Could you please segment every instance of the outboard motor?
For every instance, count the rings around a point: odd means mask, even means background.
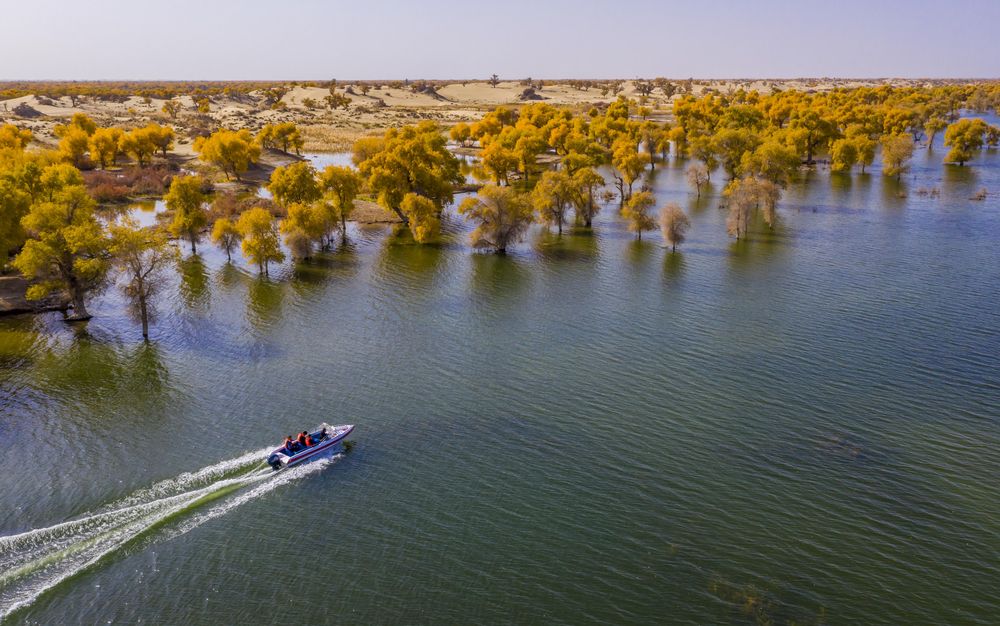
[[[278,452],[274,452],[267,458],[267,463],[275,470],[280,470],[284,465],[284,461],[288,459],[286,456]]]

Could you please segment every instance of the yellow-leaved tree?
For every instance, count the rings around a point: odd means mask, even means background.
[[[251,164],[256,163],[260,156],[260,148],[248,130],[235,131],[224,129],[220,129],[207,138],[201,137],[195,140],[193,147],[202,161],[215,165],[223,171],[227,179],[234,177],[239,181],[242,174],[248,170]]]
[[[161,230],[141,228],[134,219],[127,218],[110,226],[110,241],[109,250],[115,266],[121,273],[120,286],[123,294],[128,299],[133,315],[141,321],[143,339],[149,340],[149,321],[154,311],[153,300],[165,283],[164,268],[177,257],[177,249],[170,245],[165,234]]]
[[[342,244],[347,242],[347,222],[354,208],[354,200],[362,188],[363,182],[357,171],[347,167],[331,165],[325,168],[320,176],[319,184],[339,224]]]
[[[438,208],[432,200],[412,192],[406,194],[400,204],[400,209],[407,219],[407,223],[414,239],[419,243],[427,243],[436,237],[440,230],[440,221],[438,215]]]
[[[894,176],[898,180],[904,172],[909,169],[908,162],[913,155],[914,143],[912,137],[908,133],[885,136],[881,142],[882,152],[883,174],[887,176]]]
[[[446,140],[439,126],[432,121],[425,121],[415,126],[407,126],[387,131],[377,151],[367,153],[367,157],[359,163],[359,172],[381,205],[395,212],[405,224],[409,219],[402,209],[402,202],[407,193],[413,193],[428,199],[433,203],[439,213],[453,198],[454,186],[462,182],[458,160],[447,148]],[[367,150],[376,146],[365,146]]]
[[[256,139],[262,148],[275,149],[288,153],[292,150],[299,154],[304,144],[304,141],[298,128],[293,122],[286,122],[282,123],[265,125],[257,134]]]
[[[21,221],[28,237],[20,253],[15,258],[12,265],[27,278],[38,280],[27,291],[28,299],[40,299],[54,291],[62,289],[68,291],[74,310],[71,320],[85,320],[91,318],[85,306],[87,295],[102,288],[109,268],[108,255],[108,239],[104,228],[94,212],[97,203],[89,196],[80,179],[80,184],[72,183],[52,189],[48,199],[34,203]]]
[[[242,237],[235,223],[228,218],[219,218],[214,222],[211,234],[211,239],[218,247],[226,252],[227,256],[227,262],[231,262],[231,256],[233,251],[238,247]]]
[[[576,191],[572,177],[562,171],[546,171],[541,177],[532,192],[532,199],[540,222],[548,226],[555,225],[560,236]]]
[[[642,232],[653,230],[655,226],[654,218],[649,213],[652,208],[655,204],[655,198],[651,192],[647,191],[641,191],[632,195],[625,203],[622,209],[622,216],[628,220],[628,229],[636,234],[637,239],[641,240]]]
[[[173,179],[170,187],[164,199],[167,208],[173,211],[174,215],[169,227],[170,232],[176,237],[185,237],[189,240],[192,254],[196,253],[196,244],[200,234],[200,230],[207,224],[207,214],[203,206],[206,199],[203,189],[205,182],[200,176],[178,176]]]
[[[477,195],[466,198],[458,208],[458,213],[477,224],[471,235],[472,245],[477,248],[487,248],[500,255],[505,254],[509,246],[522,239],[534,221],[534,209],[529,196],[510,187],[502,187],[490,184],[481,188]]]
[[[121,147],[124,134],[122,130],[118,128],[112,127],[110,128],[98,128],[90,137],[89,142],[91,158],[99,164],[102,169],[106,169],[110,166],[114,165],[122,150]]]
[[[316,176],[316,171],[308,161],[300,161],[276,168],[272,173],[267,188],[279,204],[286,206],[293,204],[306,204],[314,202],[320,198],[321,192]]]
[[[33,133],[28,129],[21,129],[10,123],[0,126],[0,149],[7,149],[22,150],[33,140]]]
[[[989,125],[980,118],[963,118],[948,126],[945,132],[945,146],[951,148],[945,159],[945,163],[957,163],[960,167],[973,158],[975,152],[982,148]]]
[[[236,226],[242,238],[241,248],[247,259],[258,266],[259,272],[265,276],[269,275],[269,262],[282,262],[286,257],[281,249],[278,228],[272,214],[262,207],[256,207],[246,211],[239,217]]]

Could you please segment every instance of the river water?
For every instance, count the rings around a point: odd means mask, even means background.
[[[657,232],[636,243],[613,206],[603,209],[592,232],[580,229],[559,238],[536,230],[506,258],[474,253],[467,245],[469,226],[449,215],[442,244],[419,247],[387,225],[351,231],[351,245],[294,267],[286,262],[263,281],[241,259],[231,265],[207,243],[180,263],[161,299],[148,346],[113,289],[95,301],[88,326],[66,326],[57,314],[0,319],[0,614],[13,623],[712,623],[995,623],[1000,613],[1000,202],[969,200],[980,187],[1000,194],[1000,154],[987,151],[968,168],[941,167],[941,146],[917,154],[913,171],[898,184],[873,173],[848,177],[818,171],[788,189],[773,233],[758,227],[749,244],[729,240],[716,186],[697,201],[684,184],[683,165],[660,166],[650,181],[660,201],[678,201],[692,216],[690,238],[675,255],[664,250]],[[356,423],[353,449],[274,475],[260,461],[283,436],[322,423]]]

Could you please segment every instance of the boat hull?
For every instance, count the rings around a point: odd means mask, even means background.
[[[275,470],[283,469],[311,459],[333,448],[347,437],[354,429],[354,425],[334,427],[327,438],[312,446],[289,456],[282,452],[283,448],[278,448],[269,454],[267,461]],[[314,438],[319,433],[313,433]]]

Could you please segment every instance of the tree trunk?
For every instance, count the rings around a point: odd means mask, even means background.
[[[91,316],[86,308],[85,300],[83,290],[75,279],[71,279],[68,286],[73,306],[73,315],[66,319],[69,321],[82,321],[89,320]]]
[[[346,245],[347,241],[346,230],[346,218],[342,214],[341,221],[342,228],[341,231],[342,235],[341,240],[342,245]]]
[[[143,339],[149,341],[148,322],[148,312],[146,299],[144,296],[140,296],[139,300]]]
[[[189,236],[192,254],[196,254],[196,234],[193,230],[189,232]]]

